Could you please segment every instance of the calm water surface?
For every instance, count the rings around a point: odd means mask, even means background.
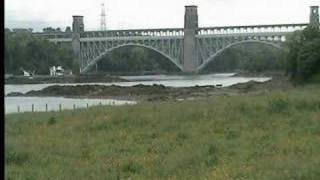
[[[46,111],[46,103],[48,107],[48,111],[59,111],[59,107],[61,103],[61,108],[62,110],[73,109],[75,104],[76,108],[86,108],[88,103],[88,107],[94,106],[103,105],[115,105],[136,104],[136,102],[132,101],[113,100],[109,99],[77,99],[58,97],[5,97],[5,113],[7,114],[14,113],[18,112],[18,107],[20,110],[20,112],[31,112],[32,110],[32,103],[34,106],[34,110],[37,112],[42,112]]]

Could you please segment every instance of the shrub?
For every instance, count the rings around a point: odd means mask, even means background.
[[[268,105],[268,107],[270,111],[270,112],[277,113],[281,113],[287,110],[288,109],[290,104],[289,104],[288,100],[287,100],[283,98],[277,98],[272,100],[271,100]]]
[[[121,167],[123,168],[121,168],[123,172],[129,173],[133,173],[134,174],[142,172],[143,168],[141,165],[135,162],[131,161],[130,161],[126,163]]]
[[[227,130],[225,135],[228,140],[230,139],[234,139],[234,138],[238,137],[239,132],[237,130],[228,128],[228,130]]]
[[[48,125],[52,125],[56,124],[56,118],[54,117],[50,117],[48,121]]]
[[[28,161],[29,158],[29,154],[25,153],[18,152],[14,150],[8,149],[7,151],[6,149],[5,156],[5,162],[9,165],[13,164],[18,165],[22,165],[27,161]]]
[[[217,153],[217,149],[215,144],[210,144],[208,147],[207,156],[205,160],[205,165],[206,163],[207,167],[210,167],[217,164],[218,160]]]

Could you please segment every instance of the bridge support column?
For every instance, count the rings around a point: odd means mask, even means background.
[[[183,71],[188,73],[192,73],[196,72],[196,71],[198,64],[196,52],[196,36],[198,28],[198,19],[197,6],[186,6],[185,9],[184,36],[183,45],[184,43],[183,50]]]
[[[83,16],[73,16],[73,23],[72,43],[72,47],[74,55],[74,59],[77,63],[78,64],[80,69],[80,74],[81,72],[82,64],[81,59],[81,55],[80,38],[80,34],[85,31],[84,30]]]
[[[319,24],[320,26],[319,19],[319,6],[311,6],[310,9],[311,7],[310,11],[311,9],[310,16],[310,20],[309,25],[312,27],[318,28],[319,30]]]

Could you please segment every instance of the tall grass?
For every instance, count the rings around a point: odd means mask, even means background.
[[[298,88],[287,92],[277,91],[258,95],[218,96],[211,99],[178,102],[144,103],[132,106],[113,107],[109,106],[91,108],[87,110],[67,111],[60,113],[30,113],[7,115],[5,121],[5,167],[6,179],[125,179],[130,177],[134,179],[260,179],[320,179],[320,86],[315,85]]]

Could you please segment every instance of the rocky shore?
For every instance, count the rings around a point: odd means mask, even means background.
[[[90,98],[107,98],[127,100],[148,101],[158,101],[173,100],[206,98],[217,95],[229,95],[247,94],[264,93],[276,89],[286,90],[292,88],[292,86],[286,78],[279,78],[279,77],[263,83],[251,81],[250,82],[237,84],[229,87],[201,86],[179,88],[171,87],[167,87],[160,85],[154,85],[150,86],[144,85],[139,85],[128,87],[115,86],[93,85],[62,86],[57,85],[48,87],[38,91],[30,91],[24,94],[20,93],[11,93],[6,96],[39,96],[62,97],[83,98],[81,97]]]

